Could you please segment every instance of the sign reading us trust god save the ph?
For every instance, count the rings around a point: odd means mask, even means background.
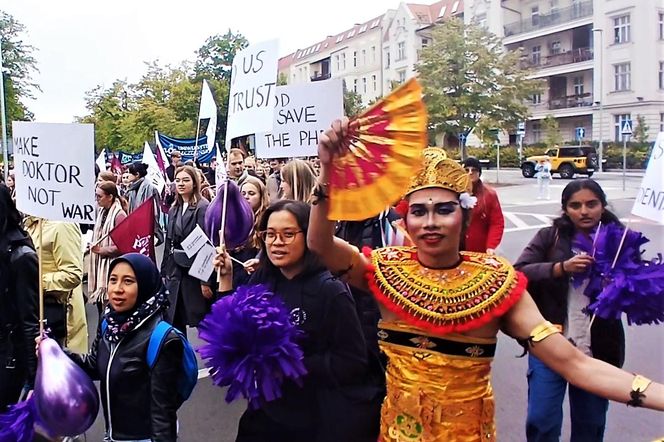
[[[13,122],[13,139],[15,154],[15,175],[17,208],[23,213],[50,220],[80,223],[95,223],[95,177],[94,128],[92,124],[63,124],[24,122]]]

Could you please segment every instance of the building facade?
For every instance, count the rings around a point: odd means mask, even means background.
[[[584,140],[621,141],[620,126],[628,118],[636,126],[637,118],[642,117],[648,129],[648,140],[654,140],[658,131],[664,131],[664,1],[658,0],[444,0],[429,5],[402,3],[380,15],[280,59],[280,72],[291,84],[341,76],[347,88],[360,94],[365,105],[389,92],[395,83],[400,83],[416,74],[415,68],[421,51],[430,41],[430,29],[436,22],[455,16],[480,24],[501,38],[506,49],[523,51],[522,66],[533,69],[533,77],[542,79],[545,86],[541,93],[533,95],[528,103],[531,115],[526,124],[525,145],[540,142],[544,139],[543,120],[550,115],[557,119],[564,141],[574,140],[578,128],[583,128]],[[505,143],[509,139],[506,135],[500,140]]]

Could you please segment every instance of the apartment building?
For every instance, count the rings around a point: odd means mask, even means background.
[[[557,118],[564,140],[574,140],[577,127],[585,128],[585,140],[618,141],[622,139],[619,128],[624,120],[630,119],[636,124],[637,115],[643,116],[649,129],[649,139],[654,140],[658,131],[664,128],[664,4],[659,0],[466,0],[466,21],[475,20],[503,39],[506,48],[512,50],[521,49],[524,53],[522,60],[524,66],[534,69],[533,77],[544,79],[545,91],[530,98],[531,117],[527,123],[525,143],[540,142],[543,137],[542,120],[550,114]]]
[[[341,77],[344,81],[347,89],[357,92],[365,105],[390,91],[394,82],[402,82],[416,74],[414,68],[419,58],[421,49],[429,43],[428,31],[435,22],[452,16],[463,16],[463,0],[443,0],[430,5],[400,3],[396,9],[392,9],[366,22],[358,23],[338,34],[329,35],[324,39],[279,59],[279,73],[282,78],[287,78],[288,84],[293,84]]]

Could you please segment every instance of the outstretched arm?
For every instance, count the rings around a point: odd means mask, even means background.
[[[585,355],[570,343],[560,333],[555,333],[539,341],[537,337],[529,340],[529,351],[550,368],[562,376],[570,383],[580,388],[602,397],[623,403],[627,403],[634,398],[630,393],[634,388],[635,375],[594,358]],[[528,340],[534,329],[545,321],[527,291],[511,310],[503,317],[503,330],[511,336],[521,339]],[[645,390],[641,389],[643,394],[642,401],[642,406],[658,410],[664,411],[664,385],[652,382]]]
[[[344,278],[349,284],[364,290],[368,290],[368,286],[364,275],[368,265],[368,261],[357,249],[346,242],[334,236],[334,222],[328,220],[329,206],[329,187],[330,173],[333,159],[344,154],[343,150],[342,141],[348,132],[348,119],[334,121],[331,128],[321,134],[318,149],[321,167],[311,211],[307,237],[307,246],[318,255],[329,270],[335,274],[343,274]]]

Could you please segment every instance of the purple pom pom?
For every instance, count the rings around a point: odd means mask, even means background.
[[[303,353],[296,341],[301,332],[289,321],[289,312],[281,299],[262,285],[239,287],[233,295],[221,299],[214,304],[211,311],[198,326],[199,337],[206,342],[198,351],[210,369],[210,373],[215,385],[229,387],[225,400],[230,403],[241,395],[248,400],[250,408],[259,408],[261,401],[270,401],[281,397],[281,386],[286,378],[301,385],[301,377],[307,373],[303,363]]]
[[[226,209],[227,213],[226,218],[226,223],[224,231],[224,244],[229,251],[245,244],[250,237],[254,226],[254,215],[250,205],[241,195],[238,187],[234,182],[230,180],[219,186],[218,192],[206,211],[205,218],[205,230],[207,235],[216,247],[220,244],[219,233],[221,226],[225,186],[228,186],[228,191]]]
[[[573,246],[594,256],[594,264],[586,273],[573,276],[573,284],[578,288],[586,278],[589,282],[583,293],[592,300],[587,310],[590,313],[606,319],[619,319],[624,312],[629,324],[640,325],[664,322],[664,265],[661,260],[649,262],[642,259],[641,246],[650,241],[639,232],[628,230],[622,245],[619,249],[624,232],[624,228],[616,224],[602,225],[598,233],[591,235],[592,241],[579,235],[574,238]],[[619,252],[618,258],[614,267],[613,262]],[[594,241],[594,251],[592,246]]]
[[[33,395],[27,400],[11,406],[6,412],[0,415],[0,442],[31,442],[34,438],[34,430],[35,420],[37,415]]]

